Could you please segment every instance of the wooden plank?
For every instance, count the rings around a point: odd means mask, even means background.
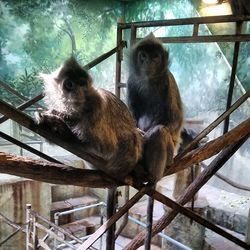
[[[231,130],[227,133],[211,141],[210,141],[203,146],[188,153],[181,158],[176,159],[173,164],[172,164],[167,168],[166,169],[164,175],[167,175],[172,174],[191,166],[211,157],[216,154],[220,152],[222,149],[243,138],[250,135],[250,118],[249,118],[243,122],[239,125]]]

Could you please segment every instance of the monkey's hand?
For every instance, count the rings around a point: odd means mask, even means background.
[[[56,134],[59,136],[60,136],[66,140],[67,139],[72,139],[72,137],[75,137],[71,130],[70,129],[67,125],[59,116],[55,115],[50,112],[35,112],[35,116],[36,122],[38,126],[50,131],[51,132]]]

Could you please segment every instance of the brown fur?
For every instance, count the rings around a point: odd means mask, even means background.
[[[138,127],[145,132],[146,144],[145,142],[144,164],[149,172],[152,182],[156,182],[162,177],[165,167],[172,163],[174,154],[177,152],[180,142],[180,134],[182,129],[183,117],[182,103],[177,85],[173,75],[169,70],[169,55],[167,49],[166,51],[161,42],[155,38],[152,33],[139,42],[131,51],[130,68],[130,72],[128,80],[128,105],[133,115],[137,122]]]
[[[61,135],[64,136],[65,126],[76,136],[89,151],[106,159],[109,163],[101,169],[108,174],[116,177],[122,179],[131,172],[138,161],[141,157],[142,151],[142,137],[135,125],[135,122],[126,105],[110,92],[102,89],[95,89],[92,84],[92,80],[88,73],[76,62],[74,58],[70,58],[62,67],[48,75],[41,74],[45,84],[45,91],[46,99],[49,111],[37,115],[39,124],[50,124],[51,127],[57,126],[56,131],[62,130]]]

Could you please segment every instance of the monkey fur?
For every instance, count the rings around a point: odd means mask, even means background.
[[[101,169],[107,174],[113,177],[118,177],[122,180],[131,172],[138,161],[141,157],[143,139],[139,131],[131,114],[123,102],[110,92],[103,89],[97,89],[93,87],[93,81],[87,71],[78,64],[76,60],[72,57],[65,62],[65,64],[50,74],[42,74],[40,75],[44,82],[45,100],[49,110],[36,115],[38,124],[53,128],[60,135],[64,137],[68,134],[77,137],[88,151],[102,157],[108,161],[107,165]]]
[[[144,164],[149,172],[151,177],[152,182],[158,181],[163,175],[165,167],[172,163],[173,157],[177,151],[181,140],[180,139],[183,121],[183,113],[182,104],[178,88],[174,78],[169,69],[169,56],[168,52],[163,46],[161,42],[151,34],[140,41],[132,48],[130,59],[130,70],[127,84],[128,88],[127,99],[129,108],[135,119],[139,128],[145,132],[144,160]]]

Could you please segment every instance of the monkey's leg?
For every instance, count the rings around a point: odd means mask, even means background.
[[[144,157],[144,163],[149,173],[149,184],[155,189],[157,181],[162,178],[164,171],[166,166],[172,163],[173,159],[174,150],[174,146],[171,135],[168,129],[169,128],[159,125],[151,129],[145,134]],[[154,199],[150,196],[148,200],[147,213],[147,235],[144,246],[146,250],[149,250],[151,245],[152,229],[153,219],[153,215]]]

